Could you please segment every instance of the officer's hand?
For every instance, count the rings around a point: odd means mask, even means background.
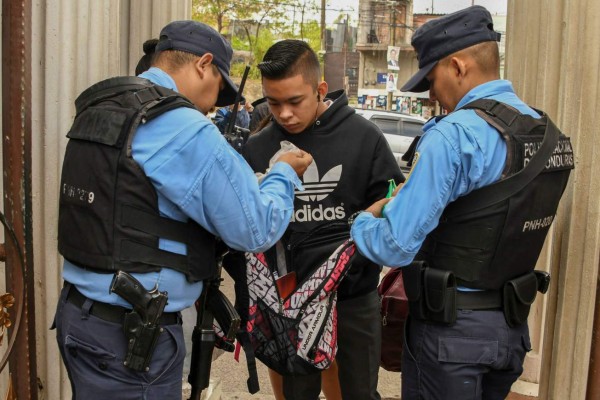
[[[295,171],[297,173],[298,177],[302,177],[304,173],[313,160],[312,156],[308,153],[302,150],[294,150],[283,153],[275,162],[285,162],[289,164]]]
[[[388,203],[388,202],[392,200],[392,198],[384,198],[374,203],[365,210],[367,212],[372,213],[374,217],[379,218],[381,217],[381,213],[384,205]]]

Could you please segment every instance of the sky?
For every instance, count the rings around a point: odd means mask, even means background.
[[[498,14],[505,15],[507,8],[507,0],[413,0],[413,13],[431,13],[431,9],[433,4],[433,13],[449,13],[471,6],[472,4],[485,6],[492,14]],[[350,14],[351,20],[358,21],[358,0],[327,0],[327,5],[326,22],[331,25],[340,13],[345,12]]]

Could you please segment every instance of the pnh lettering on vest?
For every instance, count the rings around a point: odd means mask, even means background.
[[[553,220],[554,216],[552,215],[546,217],[527,221],[524,223],[522,232],[534,231],[537,230],[546,228],[550,226]]]

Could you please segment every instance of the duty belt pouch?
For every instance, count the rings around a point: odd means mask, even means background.
[[[415,261],[402,269],[406,295],[409,303],[409,315],[412,317],[423,320],[427,319],[427,315],[426,306],[423,293],[423,277],[426,270],[428,268],[426,262],[422,261]]]
[[[526,322],[531,306],[535,299],[537,290],[537,279],[535,274],[532,272],[508,281],[504,284],[503,291],[503,308],[506,321],[511,328],[522,324]]]
[[[456,281],[453,273],[450,271],[441,270],[433,268],[427,268],[424,273],[424,287],[426,306],[429,313],[429,320],[435,322],[448,325],[455,324],[457,314],[456,307]]]

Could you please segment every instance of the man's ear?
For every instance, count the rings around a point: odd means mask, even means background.
[[[213,56],[211,53],[207,53],[198,58],[195,60],[194,65],[195,69],[197,70],[199,74],[204,75],[208,70],[212,68],[211,63],[212,65]]]
[[[317,93],[320,98],[320,99],[324,100],[328,91],[328,86],[327,82],[323,81],[321,81],[318,85],[317,89]]]
[[[452,73],[455,77],[459,78],[463,78],[466,76],[467,68],[467,64],[463,58],[457,57],[451,57],[449,64],[450,64],[450,68],[452,69]]]

